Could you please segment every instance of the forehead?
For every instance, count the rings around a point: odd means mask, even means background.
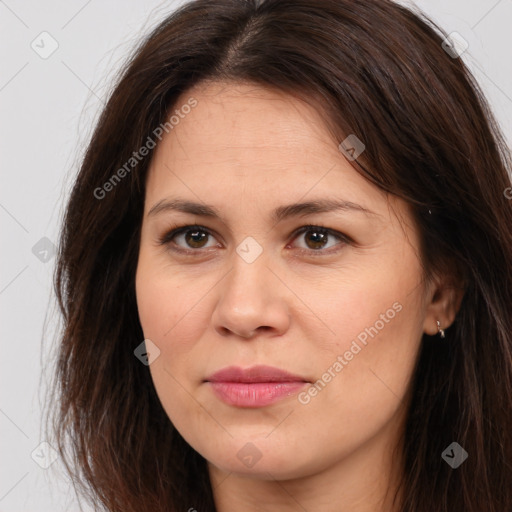
[[[252,84],[213,83],[199,85],[183,93],[173,106],[172,113],[181,114],[178,121],[157,146],[148,178],[148,190],[161,189],[164,184],[185,177],[190,180],[212,185],[234,185],[234,180],[247,186],[260,188],[266,185],[300,188],[318,182],[315,188],[338,186],[341,172],[346,187],[355,184],[377,194],[381,193],[357,173],[339,151],[339,143],[328,129],[320,111],[312,105],[293,96]],[[192,97],[197,103],[193,109],[181,109]]]
[[[178,100],[176,109],[192,96],[197,99],[197,105],[175,128],[169,135],[171,147],[182,144],[184,148],[194,147],[194,157],[218,156],[235,161],[266,158],[267,163],[271,163],[273,155],[276,159],[287,153],[291,156],[297,152],[302,153],[309,152],[313,158],[319,152],[323,157],[323,152],[334,144],[325,127],[320,115],[308,104],[290,95],[253,85],[213,83],[199,87],[185,94]]]

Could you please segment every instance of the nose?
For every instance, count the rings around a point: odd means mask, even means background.
[[[249,339],[260,333],[265,333],[269,336],[281,335],[288,330],[290,323],[290,314],[286,288],[268,266],[268,261],[262,255],[250,264],[244,261],[238,254],[234,254],[234,263],[232,269],[220,284],[218,300],[212,316],[212,320],[215,330],[222,336],[237,336]]]

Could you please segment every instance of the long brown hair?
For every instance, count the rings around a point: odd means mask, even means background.
[[[179,95],[202,81],[246,82],[274,88],[315,103],[325,114],[325,122],[340,141],[354,133],[367,148],[352,166],[376,185],[410,203],[422,242],[422,259],[427,277],[439,269],[453,268],[466,289],[458,315],[441,342],[425,334],[411,387],[412,398],[403,441],[405,468],[401,488],[401,512],[508,512],[512,511],[512,205],[504,192],[510,185],[511,158],[499,128],[477,83],[461,60],[446,52],[441,43],[448,35],[425,16],[387,0],[194,0],[170,15],[138,47],[121,74],[97,124],[72,191],[63,222],[54,284],[63,320],[56,363],[54,412],[50,417],[55,440],[78,491],[109,511],[215,511],[206,461],[188,445],[171,424],[158,399],[148,369],[132,353],[144,338],[138,317],[134,283],[143,211],[146,175],[152,155],[125,165],[167,119]],[[444,449],[456,440],[470,456],[455,470],[440,457]]]

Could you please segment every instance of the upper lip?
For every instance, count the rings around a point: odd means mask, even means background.
[[[304,377],[298,376],[281,369],[264,365],[258,365],[245,369],[235,366],[226,367],[218,371],[207,377],[206,381],[213,382],[228,382],[251,383],[286,382],[309,382]]]

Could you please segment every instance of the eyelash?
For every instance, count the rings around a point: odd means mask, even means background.
[[[189,255],[197,255],[202,252],[202,249],[185,249],[178,246],[173,247],[171,244],[172,239],[178,235],[188,231],[197,230],[206,233],[210,236],[214,236],[210,229],[200,225],[195,224],[193,225],[176,225],[172,227],[162,236],[158,238],[158,245],[167,245],[171,251]],[[348,244],[352,244],[353,240],[345,234],[321,225],[306,225],[294,231],[291,235],[294,240],[301,235],[310,231],[316,230],[337,238],[342,241],[342,245]],[[332,254],[339,251],[339,247],[336,251],[317,249],[319,250],[298,248],[300,252],[315,256],[323,256]]]

